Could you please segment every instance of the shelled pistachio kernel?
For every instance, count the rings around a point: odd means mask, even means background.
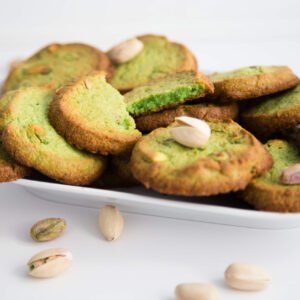
[[[39,221],[32,226],[30,232],[30,234],[33,240],[42,242],[45,241],[49,241],[55,239],[61,235],[65,230],[67,225],[65,220],[61,218],[48,218]]]
[[[118,239],[121,234],[123,230],[124,224],[124,220],[122,215],[118,208],[115,207],[111,205],[107,205],[100,209],[99,216],[99,228],[101,232],[106,240],[111,241]]]
[[[212,285],[208,283],[184,283],[177,285],[175,290],[176,300],[218,300],[219,298],[219,294],[216,288]]]
[[[265,289],[271,283],[272,279],[270,275],[266,271],[261,268],[253,264],[237,263],[229,265],[225,272],[225,281],[227,285],[234,289],[246,291],[259,291]]]

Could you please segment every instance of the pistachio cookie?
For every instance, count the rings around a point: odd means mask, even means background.
[[[17,162],[10,158],[9,156],[4,149],[2,145],[2,141],[0,139],[0,182],[7,182],[16,180],[24,177],[30,174],[30,169],[17,163]]]
[[[261,176],[253,179],[247,187],[242,193],[243,199],[248,203],[254,206],[256,209],[261,210],[283,212],[300,212],[300,184],[286,184],[281,182],[281,176],[283,169],[295,164],[299,164],[300,158],[299,149],[294,145],[282,140],[271,140],[267,142],[266,147],[272,156],[274,163],[273,167],[268,172]]]
[[[50,107],[49,115],[51,123],[61,135],[65,137],[70,143],[75,145],[81,149],[85,149],[91,152],[106,155],[110,154],[117,155],[131,151],[133,146],[142,134],[136,129],[134,120],[128,113],[122,96],[119,92],[106,82],[104,72],[93,72],[70,85],[66,86],[58,91]]]
[[[124,95],[124,97],[129,113],[136,116],[157,112],[183,103],[189,100],[197,99],[213,92],[214,89],[212,84],[205,75],[191,71],[182,72],[169,75],[163,78],[151,82],[143,86],[134,89]]]
[[[190,104],[187,103],[176,107],[158,112],[145,115],[135,118],[135,121],[138,129],[143,132],[149,132],[160,127],[166,127],[174,121],[176,117],[183,116],[188,116],[206,120],[217,120],[221,121],[229,119],[235,119],[238,115],[239,108],[236,103],[217,104],[206,102],[202,102],[204,103]]]
[[[265,97],[246,110],[242,114],[242,121],[246,128],[252,132],[258,135],[263,136],[269,136],[273,133],[279,132],[284,130],[288,130],[293,128],[300,123],[300,84],[294,88],[288,91],[266,97]]]
[[[44,86],[53,89],[58,88],[76,79],[81,76],[85,75],[94,70],[102,70],[110,74],[111,74],[113,68],[108,56],[96,48],[83,44],[51,44],[39,51],[31,57],[21,62],[21,63],[11,70],[4,84],[4,91],[15,89],[26,86]]]
[[[233,100],[237,101],[260,97],[286,90],[295,86],[299,83],[299,79],[288,66],[252,66],[222,73],[216,73],[209,76],[215,87],[215,97],[221,101]]]
[[[144,85],[150,81],[160,78],[173,73],[192,70],[197,72],[197,63],[194,56],[184,45],[172,42],[163,36],[153,35],[144,35],[137,38],[144,44],[143,50],[138,55],[128,62],[117,65],[113,74],[111,81],[111,83],[114,87],[123,92],[128,91],[139,86]]]
[[[131,160],[131,168],[134,176],[147,187],[162,193],[168,194],[192,196],[205,196],[231,192],[240,190],[245,188],[252,178],[261,174],[272,166],[272,158],[261,143],[252,135],[232,120],[221,122],[208,122],[211,129],[211,135],[207,143],[202,148],[192,148],[186,147],[176,142],[171,136],[170,131],[172,127],[180,125],[176,123],[169,127],[156,129],[149,134],[141,138],[134,148]]]
[[[101,175],[105,166],[105,159],[100,156],[93,155],[79,150],[68,144],[55,130],[49,123],[47,115],[50,104],[53,98],[53,92],[40,87],[27,87],[19,91],[24,97],[19,96],[11,100],[7,107],[7,118],[9,121],[3,132],[3,145],[8,154],[19,162],[27,166],[35,169],[47,176],[54,179],[68,184],[81,185],[89,184]]]

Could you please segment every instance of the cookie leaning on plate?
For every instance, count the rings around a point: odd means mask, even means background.
[[[271,140],[267,142],[266,147],[272,156],[274,161],[273,167],[263,175],[252,180],[245,190],[241,194],[244,200],[259,210],[275,211],[280,212],[300,212],[300,184],[289,185],[281,183],[280,178],[282,170],[286,167],[300,162],[299,149],[294,145],[282,140]]]
[[[3,132],[3,145],[8,154],[19,162],[27,166],[35,169],[47,176],[64,183],[78,185],[84,185],[89,184],[101,175],[105,166],[105,160],[103,157],[90,154],[79,150],[70,145],[60,136],[50,124],[47,115],[50,104],[53,98],[53,92],[40,87],[28,87],[19,90],[22,96],[12,99],[7,107],[8,112],[7,117],[9,121]]]
[[[123,92],[129,91],[134,88],[145,84],[151,81],[177,72],[193,70],[193,71],[197,71],[197,63],[194,56],[184,45],[172,42],[163,36],[153,35],[145,35],[137,37],[143,43],[144,47],[142,51],[134,58],[128,62],[116,65],[111,81],[111,84],[117,89]]]
[[[81,44],[52,44],[42,49],[35,54],[12,69],[4,83],[4,91],[15,89],[25,86],[44,86],[53,89],[58,88],[76,79],[81,76],[85,75],[94,70],[102,70],[110,74],[112,73],[113,67],[107,55],[95,48],[85,44]]]
[[[168,194],[192,196],[205,196],[241,190],[250,182],[252,178],[260,174],[269,169],[272,165],[272,158],[261,143],[252,135],[233,121],[229,120],[224,122],[209,122],[212,133],[207,144],[200,148],[190,148],[183,146],[175,141],[170,134],[171,127],[157,129],[140,139],[133,150],[131,161],[131,168],[134,176],[147,187],[162,193]],[[180,125],[175,123],[172,126]]]
[[[300,123],[300,83],[296,87],[288,91],[266,97],[260,100],[241,114],[241,118],[244,126],[252,132],[261,136],[269,136],[274,133],[291,129]]]
[[[58,91],[50,107],[49,114],[50,121],[57,131],[68,140],[68,142],[75,145],[81,149],[85,149],[91,152],[106,155],[110,154],[117,155],[131,151],[133,146],[142,134],[136,129],[134,120],[128,113],[122,95],[106,81],[104,72],[94,72],[64,87]]]
[[[24,177],[30,174],[30,169],[26,167],[21,165],[9,157],[9,156],[4,149],[2,145],[2,141],[0,139],[0,182],[7,182],[16,180]]]
[[[235,119],[238,115],[239,108],[236,103],[217,104],[206,102],[202,103],[192,104],[184,104],[177,107],[150,114],[140,116],[135,118],[137,128],[143,132],[149,132],[160,127],[165,127],[169,125],[174,121],[176,117],[183,116],[188,116],[206,120],[217,120],[221,121],[229,119]]]
[[[209,76],[209,78],[213,83],[215,87],[215,93],[214,97],[220,101],[237,101],[260,97],[286,90],[295,86],[299,83],[299,79],[288,66],[252,66],[221,73],[216,73]]]
[[[134,116],[142,115],[160,111],[186,102],[189,100],[197,99],[213,93],[214,89],[212,84],[205,75],[191,71],[187,71],[168,75],[164,78],[153,81],[143,86],[138,87],[127,93],[124,96],[128,112]]]
[[[126,156],[113,156],[109,158],[108,167],[104,173],[93,185],[100,188],[119,188],[136,186],[140,184],[133,176],[131,171],[130,164],[130,157]]]

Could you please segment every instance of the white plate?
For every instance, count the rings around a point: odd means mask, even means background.
[[[65,185],[61,184],[32,180],[22,179],[15,183],[22,186],[29,192],[37,197],[59,203],[96,208],[99,208],[105,204],[112,204],[117,206],[123,211],[150,215],[181,219],[246,227],[266,229],[284,229],[300,227],[300,213],[291,213],[287,214],[256,211],[251,209],[230,195],[214,197],[185,197],[165,196],[146,189],[142,187],[121,189],[117,190],[109,190]]]

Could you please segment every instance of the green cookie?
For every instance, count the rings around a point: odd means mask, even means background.
[[[8,121],[3,133],[3,144],[7,152],[15,159],[26,166],[34,168],[40,172],[58,181],[70,184],[79,185],[89,184],[101,175],[105,166],[105,161],[102,157],[86,153],[75,148],[67,143],[55,130],[50,124],[47,116],[48,112],[49,106],[53,98],[53,92],[43,88],[37,87],[28,87],[20,90],[20,95],[10,101],[7,107],[7,119]]]

